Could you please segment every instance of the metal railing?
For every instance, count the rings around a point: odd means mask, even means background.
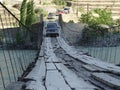
[[[33,62],[35,62],[35,58],[37,57],[40,47],[42,40],[42,22],[37,25],[38,27],[35,26],[36,30],[34,32],[34,24],[33,26],[31,30],[30,30],[24,25],[20,22],[18,18],[16,18],[14,14],[13,14],[0,2],[0,36],[0,90],[4,90],[5,87],[12,82],[16,81],[21,79],[21,76],[24,76],[26,70],[29,65]],[[23,25],[22,26],[22,27],[19,26]],[[39,39],[38,37],[39,35]],[[38,42],[39,40],[39,44]]]

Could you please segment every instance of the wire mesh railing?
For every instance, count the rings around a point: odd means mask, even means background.
[[[35,58],[37,57],[37,54],[40,48],[41,43],[40,43],[42,40],[40,36],[39,37],[38,39],[38,34],[42,36],[42,26],[38,25],[40,27],[36,27],[37,29],[35,32],[33,29],[33,31],[30,30],[26,27],[16,18],[14,14],[13,14],[0,2],[0,36],[0,90],[4,90],[5,87],[12,82],[17,81],[23,74],[29,65],[33,62],[35,62]],[[22,27],[19,26],[22,24]],[[38,43],[39,40],[39,45]],[[32,28],[34,29],[34,27]],[[41,28],[41,32],[40,30]],[[39,34],[40,32],[41,34]]]
[[[79,35],[83,35],[79,37],[81,38],[77,38],[81,40],[77,40],[77,42],[79,41],[78,45],[79,44],[80,45],[75,46],[76,48],[85,53],[86,53],[86,54],[99,59],[100,60],[107,61],[105,62],[113,63],[117,65],[120,65],[120,54],[119,56],[120,52],[120,26],[114,26],[112,27],[104,26],[105,25],[101,26],[101,29],[100,27],[95,29],[91,28],[87,26],[88,27],[85,27],[83,31],[85,30],[89,30],[87,31],[89,32],[83,32]],[[68,38],[66,36],[65,38],[64,30],[62,30],[62,34],[61,36],[65,39],[67,40],[65,41],[70,41],[66,39]],[[62,19],[60,17],[59,21],[61,26],[64,26]],[[68,26],[67,28],[70,32],[74,34],[73,31],[72,32]],[[69,42],[68,42],[69,44],[71,43]],[[84,35],[82,34],[84,33]],[[100,34],[102,35],[99,35]]]
[[[89,34],[91,34],[86,32],[87,33],[86,35],[84,39],[84,37],[82,38],[81,42],[80,46],[81,45],[79,48],[83,51],[88,53],[88,55],[90,55],[94,57],[99,58],[101,60],[105,61],[119,65],[120,63],[119,55],[120,51],[120,26],[114,26],[116,27],[105,28],[107,29],[102,29],[103,32],[105,32],[103,36],[99,36],[97,31],[93,32],[95,34],[90,36]],[[89,28],[89,32],[90,31],[91,28]],[[91,31],[95,31],[93,30],[91,30]]]

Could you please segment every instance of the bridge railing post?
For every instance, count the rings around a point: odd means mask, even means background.
[[[43,23],[44,25],[43,18],[43,14],[41,14],[40,17],[40,25],[39,23],[40,27],[38,33],[38,48],[40,51],[40,47],[42,43],[43,37]]]

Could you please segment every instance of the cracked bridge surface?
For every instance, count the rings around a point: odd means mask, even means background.
[[[79,52],[75,50],[76,49],[70,46],[60,37],[45,37],[43,41],[39,55],[39,57],[36,63],[34,68],[32,70],[24,79],[33,79],[27,82],[26,81],[26,86],[25,90],[120,90],[120,76],[119,78],[120,72],[120,67],[105,62],[99,61],[95,58],[86,55],[82,52]]]

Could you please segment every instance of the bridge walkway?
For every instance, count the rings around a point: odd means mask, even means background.
[[[73,67],[77,70],[78,75],[67,67],[65,66],[69,63],[63,63],[61,59],[64,59],[56,56],[55,49],[58,49],[52,46],[51,38],[44,38],[39,55],[38,59],[31,71],[30,71],[28,75],[26,75],[20,82],[20,80],[15,82],[14,84],[12,83],[11,82],[12,85],[7,87],[5,90],[22,90],[20,89],[27,90],[120,90],[120,76],[119,78],[120,72],[120,67],[116,66],[116,65],[104,62],[97,59],[93,57],[88,56],[81,52],[78,53],[75,49],[70,47],[61,37],[57,37],[59,38],[56,38],[57,42],[62,49],[64,50],[65,54],[74,59],[72,62],[78,62],[81,64],[77,65],[77,63],[70,68],[74,68]],[[63,57],[64,53],[58,53],[62,55]],[[0,68],[0,72],[2,72],[1,70]],[[82,77],[78,76],[81,75]],[[24,72],[24,67],[23,70]]]
[[[95,58],[84,55],[81,51],[79,54],[65,42],[62,38],[58,37],[57,39],[62,48],[64,48],[68,54],[80,61],[81,61],[86,64],[83,64],[82,67],[86,69],[84,70],[91,72],[89,73],[90,75],[89,80],[92,82],[90,79],[91,77],[94,83],[90,83],[88,80],[81,77],[78,77],[78,75],[67,67],[65,65],[61,60],[61,58],[58,58],[54,52],[54,48],[51,43],[51,39],[49,38],[45,38],[44,42],[42,43],[41,50],[39,56],[39,58],[33,69],[24,79],[29,80],[31,80],[26,83],[26,89],[35,90],[104,90],[100,87],[99,89],[100,84],[102,83],[104,84],[108,86],[108,87],[104,86],[105,89],[106,90],[110,87],[113,88],[108,90],[115,90],[113,89],[119,90],[120,88],[120,81],[119,77],[117,77],[120,73],[119,73],[120,68],[112,64],[109,64],[105,62],[101,62],[99,63]],[[96,82],[94,82],[94,80],[98,81],[97,84]],[[82,72],[85,73],[85,71]],[[84,77],[87,78],[89,77]],[[98,83],[99,82],[102,82],[100,83]],[[88,74],[87,72],[86,74]]]
[[[46,38],[45,41],[46,46],[45,48],[43,44],[42,48],[43,50],[43,46],[45,49],[44,55],[42,51],[40,54],[40,56],[37,63],[36,64],[35,68],[23,79],[31,79],[35,80],[33,81],[28,82],[28,86],[25,88],[28,89],[33,90],[31,89],[38,90],[95,90],[95,88],[98,88],[90,84],[86,83],[87,82],[82,79],[83,78],[78,78],[76,74],[63,65],[63,63],[58,59],[60,58],[57,58],[53,51],[53,49],[49,38]]]

